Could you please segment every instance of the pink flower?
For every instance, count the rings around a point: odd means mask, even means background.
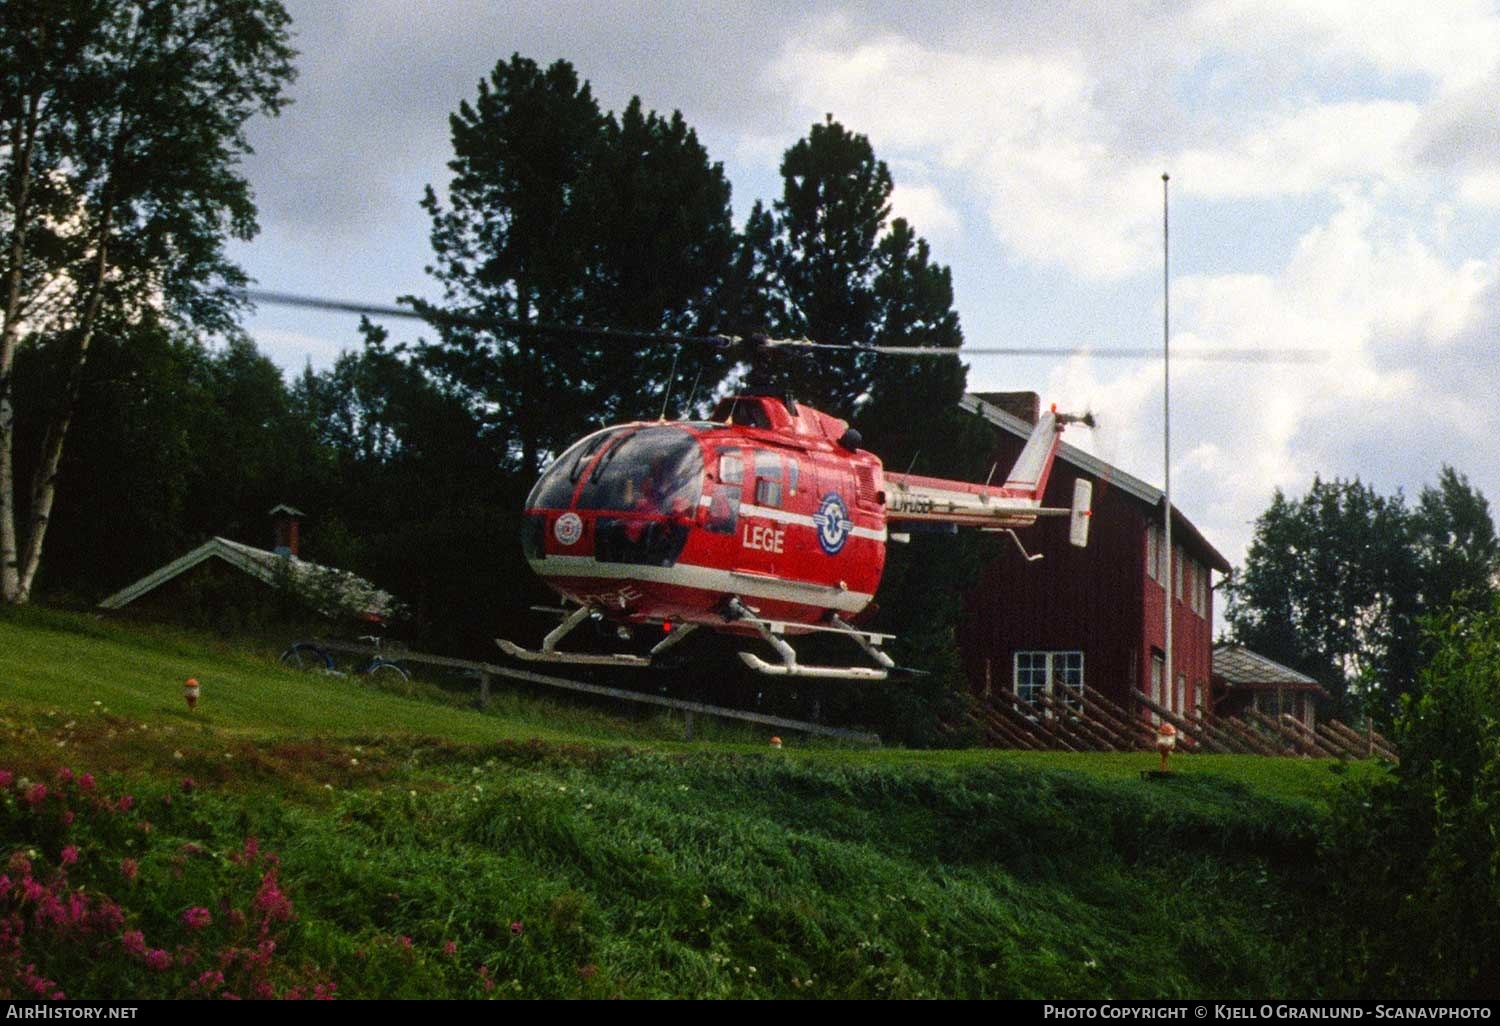
[[[143,957],[146,952],[143,932],[139,930],[132,930],[125,933],[121,939],[123,947],[128,953]]]
[[[75,813],[70,809],[65,811],[62,817],[63,826],[71,826],[75,820]]]
[[[518,937],[522,935],[524,931],[524,924],[520,921],[512,921],[509,928],[513,937]]]
[[[132,795],[122,795],[114,804],[114,811],[119,812],[127,812],[133,807],[134,799]]]
[[[410,937],[402,934],[398,939],[399,944],[403,949],[408,950],[412,949],[413,943]]]
[[[73,845],[68,845],[63,848],[60,853],[60,859],[61,865],[66,866],[73,865],[78,861],[79,851],[77,847]]]
[[[55,775],[57,783],[61,786],[65,786],[73,781],[74,777],[72,770],[68,767],[64,766],[59,768]]]
[[[292,918],[292,906],[290,901],[279,887],[277,876],[277,870],[273,868],[264,874],[261,886],[256,895],[253,904],[255,909],[263,914],[266,922],[286,922]]]
[[[442,953],[446,956],[452,956],[456,954],[457,950],[457,945],[456,940],[449,939],[442,945]]]
[[[206,928],[211,923],[211,914],[207,908],[199,906],[187,908],[182,914],[181,919],[190,929],[196,930]]]
[[[0,770],[0,788],[9,788],[12,784],[14,780],[14,775],[12,771],[6,770]]]
[[[27,804],[33,807],[39,806],[46,799],[48,792],[46,785],[41,783],[35,783],[25,791],[24,799]]]
[[[123,858],[120,864],[120,871],[123,878],[128,882],[132,882],[137,878],[138,872],[138,864],[135,859],[127,858]]]
[[[215,970],[207,970],[201,974],[196,983],[197,987],[204,990],[212,990],[222,986],[225,980],[224,975],[221,971]]]
[[[160,973],[172,967],[172,959],[169,953],[162,949],[152,949],[144,955],[143,960],[147,967]]]
[[[195,781],[190,777],[184,777],[181,782],[181,790],[184,794],[191,793],[196,787]]]
[[[95,780],[92,774],[84,773],[78,777],[77,781],[80,791],[87,792],[92,791],[95,785]]]

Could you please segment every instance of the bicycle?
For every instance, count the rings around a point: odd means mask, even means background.
[[[280,655],[280,661],[283,665],[300,670],[321,671],[327,674],[339,676],[346,675],[337,670],[332,654],[322,646],[314,642],[301,641],[294,643]],[[410,673],[397,662],[385,657],[381,651],[382,637],[367,634],[358,640],[370,641],[375,651],[354,669],[354,674],[388,682],[410,682]]]

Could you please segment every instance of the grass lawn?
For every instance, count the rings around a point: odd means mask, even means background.
[[[116,903],[120,923],[67,942],[35,926],[18,954],[71,996],[205,996],[202,971],[228,973],[208,989],[304,995],[335,985],[340,996],[470,997],[527,996],[967,997],[1282,996],[1316,993],[1301,918],[1322,799],[1348,775],[1379,770],[1313,761],[1217,756],[1175,756],[1173,780],[1142,781],[1155,755],[866,750],[795,738],[773,753],[756,731],[726,726],[690,743],[670,716],[626,716],[537,697],[502,697],[484,714],[431,685],[388,694],[357,679],[292,673],[261,653],[190,634],[31,608],[0,616],[0,774],[0,858],[27,859],[38,886]],[[182,702],[182,680],[200,679],[204,697],[194,714]],[[0,996],[28,993],[29,979],[8,980],[0,945]],[[270,937],[275,956],[253,954]]]

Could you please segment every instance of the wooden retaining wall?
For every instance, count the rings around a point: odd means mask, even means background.
[[[1400,762],[1394,745],[1376,730],[1354,728],[1337,721],[1320,722],[1311,730],[1288,714],[1276,718],[1250,708],[1243,717],[1184,716],[1162,706],[1143,693],[1134,694],[1137,708],[1130,710],[1086,686],[1081,690],[1057,689],[1033,705],[1004,689],[985,697],[965,696],[963,711],[943,724],[943,732],[951,737],[978,732],[984,744],[994,747],[1034,750],[1092,751],[1155,751],[1158,722],[1171,723],[1177,733],[1176,751],[1285,757],[1363,759],[1378,758],[1393,763]]]

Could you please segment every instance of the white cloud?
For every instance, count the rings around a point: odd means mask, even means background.
[[[936,244],[955,237],[961,232],[961,222],[959,213],[945,198],[937,187],[929,185],[903,185],[898,182],[894,187],[891,198],[892,216],[905,218],[913,227],[918,235]]]
[[[1184,17],[1195,44],[1233,53],[1267,55],[1306,64],[1335,62],[1344,72],[1353,67],[1366,67],[1388,76],[1420,75],[1439,81],[1446,88],[1461,88],[1489,74],[1500,54],[1500,22],[1491,5],[1479,0],[1449,0],[1437,5],[1420,5],[1401,0],[1283,0],[1271,6],[1255,0],[1215,0],[1194,6]]]
[[[1011,249],[1030,261],[1059,264],[1099,278],[1117,277],[1137,269],[1150,250],[1150,219],[1136,197],[1119,187],[1121,170],[1090,99],[1093,80],[1077,56],[1038,54],[980,56],[934,51],[896,36],[846,44],[815,34],[790,45],[769,71],[796,100],[809,109],[829,111],[849,126],[870,136],[878,153],[923,154],[949,177],[961,176],[979,193],[992,227]],[[1150,181],[1154,174],[1141,168],[1135,179]]]
[[[1192,194],[1215,198],[1257,198],[1306,195],[1348,180],[1377,178],[1404,179],[1409,172],[1408,139],[1421,113],[1415,103],[1388,101],[1311,104],[1287,115],[1273,116],[1266,123],[1220,145],[1209,148],[1189,148],[1173,158],[1174,177]]]

